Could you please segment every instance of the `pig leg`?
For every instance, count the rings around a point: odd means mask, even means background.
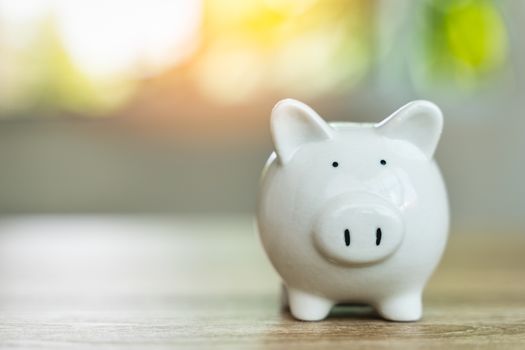
[[[420,319],[422,315],[422,303],[421,298],[422,291],[418,291],[407,293],[394,295],[385,299],[377,305],[377,310],[383,318],[393,321],[402,321],[406,322],[411,321],[416,321]]]
[[[318,321],[327,317],[333,305],[333,301],[292,288],[288,288],[288,298],[292,315],[296,318],[303,321]]]

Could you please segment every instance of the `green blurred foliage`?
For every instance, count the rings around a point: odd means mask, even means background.
[[[30,40],[19,47],[9,48],[6,53],[11,56],[11,64],[7,69],[13,69],[6,93],[0,93],[0,111],[10,116],[23,115],[33,113],[38,116],[54,115],[58,112],[76,113],[80,115],[99,116],[118,106],[132,90],[127,81],[94,81],[74,64],[69,54],[64,47],[52,17],[48,17],[35,24],[35,34]]]
[[[495,2],[491,0],[427,0],[423,10],[423,30],[420,37],[422,50],[419,63],[423,68],[421,78],[431,84],[444,84],[451,88],[474,89],[486,82],[490,82],[492,77],[503,69],[508,55],[508,35],[502,15]]]

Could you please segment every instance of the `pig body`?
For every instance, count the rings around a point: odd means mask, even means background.
[[[447,241],[449,215],[445,185],[433,157],[442,129],[442,114],[436,106],[427,101],[415,101],[405,106],[379,124],[326,123],[311,108],[295,100],[284,100],[277,104],[272,113],[272,134],[276,152],[271,155],[263,172],[259,197],[257,219],[261,242],[271,262],[283,280],[285,297],[292,313],[297,319],[311,321],[324,319],[336,303],[364,303],[372,305],[383,318],[398,321],[414,321],[422,316],[421,296],[426,283],[439,261]]]

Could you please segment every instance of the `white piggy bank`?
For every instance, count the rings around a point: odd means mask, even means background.
[[[284,283],[284,299],[294,317],[301,320],[312,321],[324,319],[336,303],[364,303],[372,305],[384,319],[399,321],[412,321],[420,319],[422,312],[422,292],[426,283],[442,256],[447,240],[449,216],[446,189],[433,155],[439,140],[443,123],[442,113],[436,105],[426,101],[415,101],[406,105],[378,124],[326,123],[313,109],[298,101],[287,99],[278,103],[272,111],[271,128],[275,150],[269,159],[262,176],[257,215],[260,237],[265,250]]]

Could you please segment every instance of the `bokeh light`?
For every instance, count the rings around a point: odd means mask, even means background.
[[[31,106],[37,106],[41,115],[48,109],[93,114],[110,110],[125,101],[134,89],[138,80],[155,75],[185,59],[197,46],[201,12],[200,1],[140,1],[65,0],[11,1],[0,2],[0,50],[2,54],[0,64],[4,69],[0,74],[6,86],[0,93],[0,106],[13,112],[31,110]]]
[[[404,8],[404,16],[414,22],[404,29],[400,26],[386,36],[379,33],[378,13],[393,6],[381,2],[360,0],[250,0],[205,0],[201,1],[125,0],[3,0],[0,4],[0,117],[23,115],[48,115],[61,114],[89,116],[111,115],[113,111],[126,106],[148,81],[154,80],[164,85],[183,86],[186,93],[207,103],[227,106],[245,104],[266,96],[285,95],[300,98],[313,98],[348,93],[374,77],[377,71],[388,70],[396,74],[407,67],[411,82],[418,89],[438,89],[443,87],[452,94],[477,90],[498,77],[498,72],[504,70],[508,55],[508,32],[498,5],[494,0],[426,1]],[[407,49],[400,52],[396,37],[412,36]],[[379,47],[388,47],[389,55],[378,52]]]
[[[56,12],[59,30],[64,42],[65,47],[79,67],[88,74],[97,77],[117,75],[153,75],[185,58],[197,45],[198,40],[197,35],[200,24],[200,1],[169,0],[126,1],[122,0],[114,1],[94,0],[81,2],[68,0],[59,2]]]

